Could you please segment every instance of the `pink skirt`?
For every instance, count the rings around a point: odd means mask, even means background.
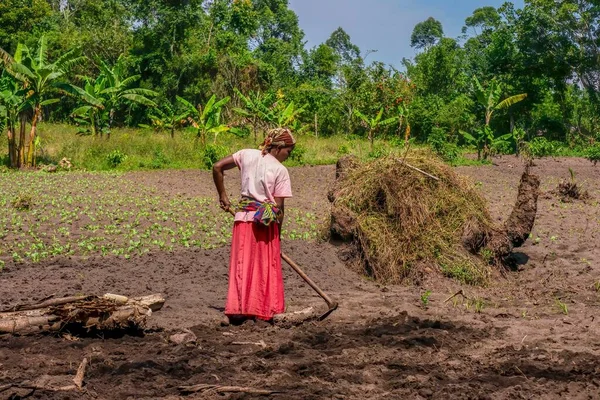
[[[225,310],[226,316],[242,316],[255,317],[265,320],[269,320],[276,314],[283,313],[285,308],[284,297],[284,292],[280,252],[279,225],[276,223],[266,226],[251,222],[236,221],[234,225],[230,261],[228,294]]]

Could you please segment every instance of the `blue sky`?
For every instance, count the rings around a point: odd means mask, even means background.
[[[411,58],[415,53],[410,46],[410,36],[415,25],[431,16],[441,22],[446,36],[453,37],[460,35],[464,21],[477,8],[485,6],[500,7],[506,0],[307,0],[289,0],[289,7],[298,14],[300,26],[305,33],[306,47],[310,48],[325,41],[334,30],[340,26],[349,34],[352,40],[364,53],[369,49],[378,51],[369,55],[366,62],[377,60],[401,69],[401,61],[403,57]],[[512,0],[516,8],[522,8],[524,0]]]

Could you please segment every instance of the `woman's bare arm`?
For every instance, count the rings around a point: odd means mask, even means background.
[[[230,208],[231,204],[226,192],[224,182],[224,171],[235,168],[236,166],[235,162],[232,155],[230,155],[216,162],[213,166],[213,179],[218,193],[220,206],[222,209],[227,210]]]
[[[278,222],[280,226],[280,233],[281,231],[281,230],[284,218],[284,204],[285,198],[279,197],[275,197],[275,201],[278,209],[279,209]]]

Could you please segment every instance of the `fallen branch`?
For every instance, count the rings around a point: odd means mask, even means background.
[[[441,180],[439,178],[424,171],[407,163],[403,160],[396,158],[397,161],[402,164],[410,168],[427,176],[437,181]]]
[[[464,293],[462,289],[460,290],[445,300],[444,303],[446,303],[452,299],[459,295],[461,295],[464,299],[469,300],[469,299]]]
[[[50,299],[37,304],[28,304],[18,305],[13,308],[12,311],[18,311],[31,310],[66,304],[78,301],[85,300],[89,296],[73,296],[69,297],[54,299]]]
[[[186,394],[198,393],[198,392],[215,394],[232,393],[242,393],[264,395],[269,395],[281,392],[278,392],[269,390],[252,388],[251,387],[229,386],[224,386],[208,384],[197,384],[199,385],[185,386],[180,386],[178,389],[181,393]]]
[[[267,347],[266,343],[262,340],[258,341],[260,342],[233,342],[230,344],[235,345],[254,345],[259,346],[263,348],[265,348]]]

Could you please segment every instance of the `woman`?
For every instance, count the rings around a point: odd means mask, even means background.
[[[242,199],[235,213],[230,259],[228,295],[225,309],[226,323],[242,321],[249,318],[272,321],[273,315],[284,312],[285,306],[280,251],[280,233],[284,215],[284,199],[292,197],[291,186],[288,171],[282,164],[290,155],[296,142],[289,129],[278,128],[269,131],[259,150],[245,149],[219,160],[213,167],[213,178],[218,192],[220,207],[225,210],[230,210],[231,204],[224,187],[224,171],[238,167],[241,173],[241,191]]]

